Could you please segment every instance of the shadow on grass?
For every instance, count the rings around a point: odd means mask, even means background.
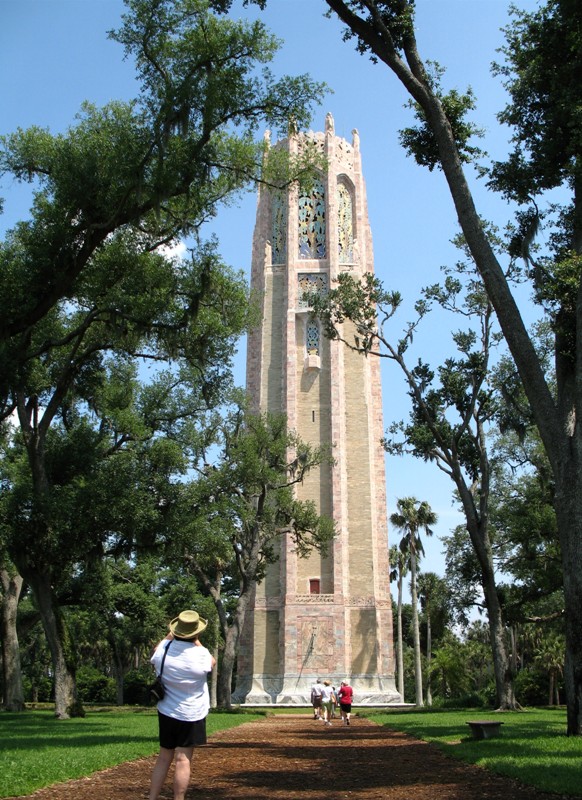
[[[4,713],[0,715],[0,740],[9,743],[10,750],[40,750],[50,747],[94,747],[98,745],[127,744],[151,741],[157,734],[157,724],[154,716],[150,721],[140,721],[139,725],[132,724],[132,718],[129,713],[120,731],[112,734],[110,719],[91,716],[66,720],[58,720],[49,712],[23,712],[22,714]]]
[[[456,712],[421,711],[399,714],[372,714],[369,718],[389,729],[401,731],[416,738],[430,742],[445,754],[471,764],[477,764],[497,774],[513,778],[542,790],[581,798],[580,773],[580,759],[582,755],[582,741],[577,737],[566,737],[566,717],[564,709],[532,709],[519,712],[468,711]],[[490,719],[504,723],[500,735],[489,739],[475,740],[468,732],[466,722],[475,719]]]

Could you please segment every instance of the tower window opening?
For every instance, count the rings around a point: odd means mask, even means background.
[[[342,180],[338,183],[337,190],[338,228],[338,255],[340,264],[349,264],[353,262],[354,254],[354,227],[352,194],[347,184]]]
[[[308,355],[320,355],[320,328],[317,320],[308,320],[306,327],[306,349]]]
[[[298,308],[305,309],[310,307],[310,296],[318,297],[324,297],[328,292],[328,275],[325,273],[299,273],[297,290],[298,294]]]
[[[287,256],[286,246],[287,238],[287,202],[286,197],[281,191],[273,192],[272,198],[271,213],[271,242],[272,246],[271,257],[272,264],[283,264]]]
[[[315,180],[309,193],[306,191],[299,196],[299,258],[308,259],[322,259],[326,257],[326,232],[325,209],[325,187],[322,181]]]

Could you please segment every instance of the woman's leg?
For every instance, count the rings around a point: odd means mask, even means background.
[[[149,800],[157,800],[162,787],[166,779],[168,771],[174,756],[174,750],[161,747],[152,773],[149,796]]]
[[[183,748],[178,747],[175,751],[174,793],[174,800],[184,800],[190,779],[191,766],[191,762],[193,751],[193,747]]]
[[[324,716],[326,724],[331,725],[332,704],[330,702],[324,704],[325,711],[324,712]]]

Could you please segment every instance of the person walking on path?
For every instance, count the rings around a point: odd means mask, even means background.
[[[322,718],[322,688],[321,679],[318,678],[311,688],[311,700],[313,708],[314,714],[314,719],[318,720]]]
[[[331,721],[333,706],[333,700],[335,696],[333,690],[330,680],[325,680],[323,684],[322,694],[323,718],[326,726],[332,725]]]
[[[149,794],[149,800],[157,800],[166,779],[170,766],[174,760],[174,800],[184,800],[189,785],[193,747],[206,744],[206,718],[210,706],[207,679],[216,661],[198,638],[207,626],[207,622],[194,610],[185,610],[169,623],[169,634],[157,646],[151,659],[158,676],[162,670],[162,681],[165,691],[164,697],[157,702],[160,750],[152,772]]]
[[[342,724],[349,726],[353,699],[353,689],[346,681],[342,681],[339,689],[338,696],[342,721]]]

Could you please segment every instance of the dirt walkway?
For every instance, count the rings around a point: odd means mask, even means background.
[[[207,746],[194,753],[192,781],[187,800],[243,800],[375,800],[557,800],[558,796],[537,792],[507,779],[495,776],[478,767],[464,765],[443,755],[435,748],[401,733],[388,730],[368,720],[355,718],[349,728],[337,723],[328,727],[306,715],[294,716],[275,715],[212,735]],[[85,779],[72,781],[34,792],[33,800],[128,800],[132,798],[147,798],[147,789],[154,758],[128,763],[93,775]],[[173,798],[169,781],[160,796],[165,800]]]

